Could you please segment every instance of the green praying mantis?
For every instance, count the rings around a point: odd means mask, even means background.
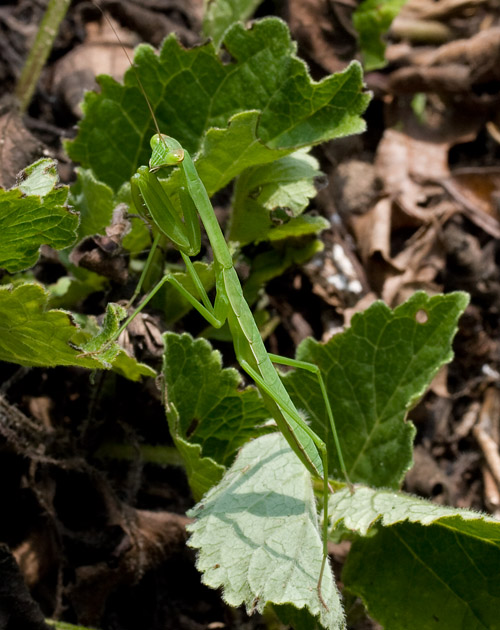
[[[328,515],[328,495],[331,490],[328,475],[327,445],[307,424],[292,401],[274,365],[278,364],[306,370],[314,374],[318,380],[338,455],[340,467],[347,484],[352,489],[344,462],[331,407],[321,372],[316,365],[268,353],[250,308],[245,299],[231,254],[203,183],[188,152],[173,138],[161,133],[145,91],[136,72],[138,83],[149,107],[157,132],[151,139],[152,154],[148,166],[141,166],[131,179],[132,200],[137,209],[150,224],[156,234],[152,248],[134,296],[138,294],[154,251],[161,237],[167,237],[180,254],[196,289],[197,295],[190,294],[171,273],[167,273],[143,300],[139,306],[124,322],[113,338],[117,338],[130,322],[146,305],[165,283],[171,283],[210,324],[217,328],[228,322],[238,363],[257,386],[269,412],[291,448],[309,472],[323,481],[323,519],[322,532],[323,558],[317,585],[318,596],[323,606],[329,609],[321,594],[321,585],[327,561]],[[200,217],[213,252],[213,265],[215,277],[215,298],[212,304],[191,260],[201,249]],[[180,169],[181,183],[178,192],[180,207],[176,208],[158,179],[157,172],[175,168]]]

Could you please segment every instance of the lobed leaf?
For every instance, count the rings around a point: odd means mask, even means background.
[[[224,601],[233,606],[245,604],[248,614],[256,610],[261,612],[268,603],[279,605],[292,604],[295,608],[307,610],[311,628],[317,619],[325,629],[344,629],[344,620],[340,599],[331,571],[328,567],[322,579],[322,595],[328,606],[328,611],[321,603],[318,595],[317,584],[322,562],[322,543],[318,528],[315,498],[309,473],[280,434],[273,433],[251,441],[242,448],[231,468],[219,484],[206,494],[202,502],[189,513],[197,520],[187,528],[191,533],[188,545],[199,550],[197,567],[203,574],[203,582],[213,588],[222,588]]]
[[[40,245],[48,245],[57,249],[62,249],[70,245],[75,241],[79,218],[66,204],[68,196],[68,187],[56,187],[59,182],[55,162],[48,159],[40,159],[24,171],[24,179],[19,186],[8,191],[0,189],[0,267],[12,273],[32,267],[38,261]]]
[[[412,423],[406,421],[406,414],[423,394],[440,367],[452,359],[451,343],[455,333],[458,319],[468,303],[468,295],[460,292],[430,297],[421,291],[392,311],[383,302],[376,302],[365,311],[354,316],[350,328],[323,345],[312,339],[306,339],[297,349],[297,358],[318,365],[323,375],[333,412],[350,481],[366,483],[374,486],[398,488],[404,474],[412,466],[412,444],[415,431]],[[328,445],[330,473],[342,480],[335,447],[326,417],[324,404],[316,378],[302,370],[285,374],[284,382],[298,408],[305,410],[310,419],[311,427]]]
[[[210,195],[249,166],[272,161],[299,148],[364,130],[364,123],[360,116],[368,104],[369,96],[363,92],[361,67],[354,62],[344,72],[313,82],[303,62],[298,59],[286,25],[277,18],[267,18],[256,23],[248,30],[236,23],[225,35],[224,44],[233,61],[224,64],[210,43],[188,50],[183,49],[173,35],[166,38],[158,57],[150,46],[140,46],[136,51],[135,64],[162,131],[174,137],[191,153],[199,151],[206,133],[211,131],[202,150],[204,161],[200,163],[200,174]],[[66,146],[72,159],[93,170],[97,177],[116,190],[131,177],[139,165],[147,163],[150,151],[149,140],[155,131],[145,100],[138,86],[135,71],[126,72],[123,87],[107,76],[100,77],[101,94],[87,93],[83,107],[85,118],[80,122],[78,137]],[[247,136],[235,150],[235,136]]]

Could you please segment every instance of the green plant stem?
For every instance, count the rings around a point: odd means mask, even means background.
[[[30,103],[41,72],[51,50],[61,22],[66,14],[70,4],[71,0],[50,0],[40,26],[34,42],[16,86],[15,94],[19,103],[20,111],[25,112]]]

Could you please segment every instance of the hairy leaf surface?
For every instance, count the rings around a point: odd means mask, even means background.
[[[500,561],[500,521],[471,511],[436,505],[414,496],[359,487],[352,496],[345,489],[332,496],[329,503],[331,519],[334,524],[342,521],[344,526],[367,537],[358,539],[353,543],[342,576],[347,588],[363,599],[369,611],[388,630],[398,630],[403,627],[409,630],[440,628],[451,630],[462,628],[474,630],[498,630],[500,623],[497,612],[500,606],[500,584],[498,580],[498,568]],[[411,576],[411,587],[409,591],[401,576]]]
[[[321,603],[316,589],[322,561],[322,543],[318,528],[315,497],[308,472],[280,434],[273,433],[254,440],[243,447],[233,465],[219,484],[209,492],[191,512],[197,521],[188,527],[192,535],[188,544],[199,550],[197,567],[203,574],[203,582],[213,588],[223,588],[223,598],[232,606],[246,605],[247,612],[262,611],[267,602],[279,605],[290,604],[300,609],[305,609],[327,629],[338,630],[344,627],[344,618],[338,592],[330,568],[326,569],[322,582],[322,595],[328,606],[328,611]]]

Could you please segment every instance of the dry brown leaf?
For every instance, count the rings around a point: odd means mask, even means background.
[[[41,156],[43,149],[41,142],[32,135],[25,127],[22,120],[13,110],[0,116],[0,187],[9,188],[15,184],[19,172],[35,159]]]
[[[352,24],[351,14],[355,8],[355,3],[343,2],[328,2],[328,0],[289,0],[287,20],[294,39],[298,41],[302,51],[319,66],[330,73],[341,71],[356,55],[357,37]]]
[[[74,115],[79,118],[83,115],[80,106],[85,92],[98,89],[94,78],[100,74],[108,74],[118,81],[122,79],[124,72],[130,67],[130,63],[117,38],[117,34],[131,59],[133,55],[133,47],[138,41],[135,35],[115,22],[112,18],[108,17],[111,21],[116,32],[112,28],[107,20],[88,23],[86,40],[83,44],[74,48],[55,64],[53,75],[53,85],[54,91],[67,105]]]
[[[486,232],[495,238],[500,238],[500,169],[496,167],[483,167],[481,168],[466,168],[454,170],[449,177],[443,183],[447,191],[462,207],[467,217]]]

